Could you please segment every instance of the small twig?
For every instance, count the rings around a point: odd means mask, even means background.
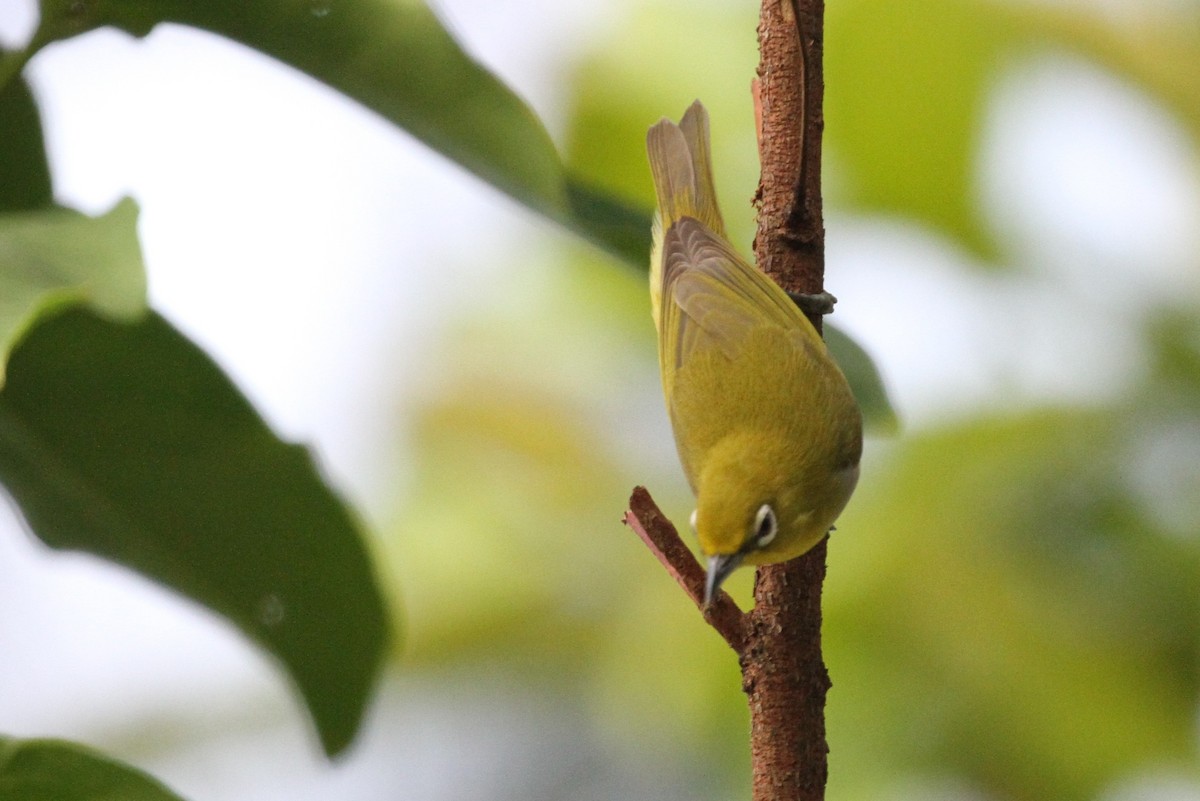
[[[746,616],[728,594],[723,590],[708,608],[703,605],[705,571],[681,539],[675,527],[663,514],[645,488],[639,486],[634,489],[623,522],[635,532],[701,611],[705,620],[721,635],[741,658],[747,644],[747,627]]]

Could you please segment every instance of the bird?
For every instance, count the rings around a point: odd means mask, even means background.
[[[858,480],[862,445],[862,414],[847,381],[818,332],[797,304],[831,312],[833,297],[827,294],[790,295],[741,256],[729,241],[716,198],[707,110],[696,100],[676,124],[665,117],[648,130],[647,151],[657,199],[650,273],[651,312],[656,327],[663,393],[683,471],[697,500],[690,521],[706,561],[705,608],[712,603],[723,582],[738,566],[779,563],[803,555],[826,536],[849,501]]]

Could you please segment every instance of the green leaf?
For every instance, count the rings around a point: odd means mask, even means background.
[[[105,315],[120,319],[138,315],[144,310],[146,287],[136,227],[138,211],[134,201],[125,199],[102,217],[94,218],[68,209],[52,207],[41,210],[0,214],[0,387],[4,377],[3,363],[17,340],[46,311],[64,303],[85,302]]]
[[[0,736],[0,801],[181,801],[181,797],[175,794],[155,779],[135,768],[104,756],[78,744],[49,739],[21,740]]]
[[[881,434],[895,434],[899,427],[898,419],[880,374],[872,359],[860,345],[835,326],[825,323],[824,335],[828,348],[845,375],[862,412],[865,426]]]
[[[283,663],[306,701],[327,753],[342,751],[356,731],[385,652],[388,621],[362,533],[343,502],[328,489],[307,449],[279,441],[211,360],[154,313],[129,324],[106,320],[82,308],[73,308],[37,325],[12,353],[7,386],[0,393],[0,476],[36,535],[55,548],[84,550],[133,568],[225,616]]]
[[[3,124],[3,143],[0,147],[0,213],[33,209],[50,205],[52,201],[52,189],[38,109],[24,80],[17,76],[5,83],[0,79],[0,120]],[[0,63],[16,55],[0,52]]]

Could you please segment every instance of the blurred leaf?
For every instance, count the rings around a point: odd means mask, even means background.
[[[880,434],[895,434],[899,428],[898,419],[879,372],[871,358],[861,346],[834,325],[825,322],[823,327],[825,340],[831,353],[846,377],[863,414],[864,424]]]
[[[141,771],[76,744],[57,740],[21,740],[0,736],[0,801],[142,801],[180,801],[180,797],[153,778]]]
[[[636,387],[647,388],[655,409],[661,409],[644,284],[626,271],[616,271],[597,254],[576,246],[570,269],[563,269],[562,256],[524,259],[509,272],[520,292],[462,317],[448,339],[432,344],[429,358],[444,369],[422,383],[422,404],[412,419],[413,487],[395,516],[399,534],[391,540],[405,576],[404,600],[411,626],[406,639],[406,663],[416,665],[451,661],[505,660],[577,676],[596,637],[595,623],[621,573],[619,551],[606,546],[609,539],[623,535],[611,512],[626,503],[630,480],[613,465],[625,439],[634,439],[629,407],[637,397]],[[591,414],[614,419],[602,431],[588,426]]]
[[[307,449],[279,441],[210,359],[154,313],[134,323],[113,323],[77,307],[41,323],[14,349],[8,383],[0,395],[0,476],[36,535],[55,548],[85,550],[132,568],[219,612],[284,664],[304,697],[328,754],[343,750],[356,732],[388,640],[385,610],[357,522],[325,484]]]
[[[544,260],[525,258],[507,274],[521,292],[465,316],[456,333],[429,354],[439,374],[421,383],[423,402],[413,421],[411,458],[416,462],[411,493],[400,499],[388,545],[405,574],[404,597],[411,622],[405,663],[440,680],[483,665],[487,671],[507,671],[541,691],[581,699],[603,725],[604,740],[632,754],[652,755],[657,770],[669,755],[700,762],[688,782],[699,776],[709,792],[692,798],[717,798],[745,785],[747,708],[739,691],[737,660],[619,517],[634,482],[650,482],[662,507],[684,522],[693,502],[678,462],[661,393],[644,280],[626,271],[615,271],[593,252],[575,247],[566,271],[560,253]],[[742,574],[747,593],[752,572]]]
[[[144,310],[146,287],[136,227],[138,211],[134,202],[126,198],[102,217],[93,218],[71,210],[55,207],[34,211],[0,214],[0,387],[5,382],[3,365],[12,347],[41,314],[67,303],[84,302],[109,317],[130,318]]]
[[[1200,314],[1178,309],[1160,310],[1156,316],[1149,321],[1147,336],[1154,348],[1155,383],[1145,386],[1149,397],[1145,401],[1162,405],[1173,400],[1190,408],[1193,412],[1200,411]]]
[[[0,140],[3,144],[0,148],[0,219],[7,212],[30,210],[48,206],[52,203],[52,189],[38,109],[25,81],[18,75],[4,83],[0,75]],[[0,62],[11,55],[0,51]]]
[[[522,203],[573,230],[621,258],[638,260],[642,249],[632,252],[625,226],[613,227],[614,220],[639,215],[611,197],[603,202],[579,202],[584,196],[596,201],[602,194],[566,174],[553,143],[537,116],[512,91],[463,51],[424,2],[412,0],[262,0],[248,4],[239,0],[112,0],[84,5],[72,0],[42,0],[42,22],[32,47],[104,25],[114,25],[140,37],[161,22],[174,22],[208,30],[242,43],[298,69],[365,105]]]
[[[853,204],[869,210],[911,216],[946,232],[984,256],[994,256],[996,247],[975,209],[975,158],[986,95],[1003,52],[1019,44],[1009,17],[997,4],[967,0],[932,0],[917,4],[901,4],[880,0],[858,0],[830,5],[825,41],[827,142],[836,163],[846,168],[845,188]]]
[[[636,209],[604,191],[572,178],[567,185],[568,193],[575,220],[586,220],[587,230],[581,230],[575,225],[578,232],[599,244],[605,244],[609,251],[634,267],[647,268],[652,241],[652,212]]]
[[[1040,412],[1009,420],[979,422],[901,442],[886,462],[863,460],[869,471],[831,542],[829,579],[826,585],[826,652],[831,672],[856,692],[832,694],[829,717],[833,787],[846,797],[874,797],[881,789],[862,784],[900,774],[951,773],[968,777],[996,798],[1088,799],[1141,765],[1192,759],[1195,697],[1200,685],[1195,644],[1200,636],[1200,592],[1194,578],[1200,561],[1192,545],[1165,537],[1142,520],[1122,483],[1126,446],[1118,417],[1066,410]]]

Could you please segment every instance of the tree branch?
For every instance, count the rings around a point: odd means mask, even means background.
[[[820,186],[820,159],[823,124],[823,0],[762,0],[759,31],[760,53],[757,106],[761,108],[760,151],[762,174],[756,200],[760,212],[755,247],[757,264],[787,291],[809,293],[823,291],[824,235]],[[755,581],[755,608],[749,616],[751,646],[743,659],[743,682],[751,712],[751,746],[754,801],[816,801],[823,799],[828,770],[824,715],[825,696],[831,684],[821,655],[821,590],[825,572],[826,545],[824,541],[802,557],[783,564],[760,567]]]

